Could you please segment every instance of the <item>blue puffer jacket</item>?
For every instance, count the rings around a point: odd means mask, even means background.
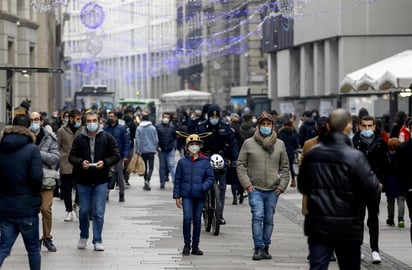
[[[107,124],[104,126],[103,130],[109,133],[114,137],[120,153],[121,158],[126,158],[129,156],[130,146],[130,132],[127,126],[116,123],[114,126]]]
[[[200,157],[194,160],[190,156],[186,156],[178,161],[175,174],[175,180],[173,192],[173,199],[182,198],[198,198],[202,199],[205,198],[206,193],[210,188],[213,184],[214,180],[214,174],[208,158]]]

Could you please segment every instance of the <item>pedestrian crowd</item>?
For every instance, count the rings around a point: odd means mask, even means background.
[[[64,200],[65,222],[79,220],[79,236],[77,248],[82,250],[87,248],[89,237],[95,251],[104,251],[103,236],[104,216],[111,189],[118,190],[118,203],[126,202],[130,173],[127,169],[133,156],[137,155],[143,160],[144,168],[142,189],[149,193],[155,184],[163,191],[167,185],[173,186],[173,197],[177,207],[183,210],[183,255],[203,255],[200,245],[201,220],[206,194],[216,180],[219,188],[219,224],[224,225],[228,222],[224,215],[227,184],[231,186],[232,205],[240,205],[247,199],[251,213],[251,229],[254,251],[252,260],[271,260],[270,248],[277,200],[289,188],[297,187],[302,194],[302,213],[305,219],[304,232],[308,239],[308,258],[311,269],[327,269],[330,261],[337,260],[340,269],[360,269],[360,263],[364,256],[361,252],[365,217],[368,230],[372,264],[382,264],[379,246],[379,221],[381,192],[385,193],[388,207],[386,225],[405,228],[405,201],[412,221],[412,177],[407,168],[412,160],[412,119],[402,112],[398,113],[390,134],[379,120],[370,115],[366,109],[361,109],[356,117],[343,109],[333,110],[328,116],[320,115],[317,110],[305,111],[298,121],[288,114],[280,115],[275,111],[255,115],[249,110],[229,114],[217,104],[205,104],[201,110],[169,112],[163,112],[158,123],[150,111],[130,106],[118,110],[104,111],[90,110],[83,112],[77,110],[65,111],[49,119],[45,113],[26,110],[26,114],[18,114],[1,133],[0,151],[0,266],[9,254],[18,235],[22,235],[28,255],[30,269],[41,269],[40,251],[43,245],[49,252],[56,252],[58,244],[52,242],[53,196]],[[214,171],[209,158],[219,154],[224,164],[224,170]],[[159,183],[153,183],[152,177],[156,155],[159,163]],[[39,213],[42,220],[42,235],[39,230]],[[180,158],[176,163],[176,153]],[[107,184],[112,181],[115,187]]]

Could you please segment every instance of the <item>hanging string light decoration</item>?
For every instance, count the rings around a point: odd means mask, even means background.
[[[302,12],[304,5],[305,5],[307,0],[277,0],[277,8],[283,17],[288,19],[297,17],[302,15],[304,13]]]
[[[56,8],[61,5],[63,5],[63,1],[59,0],[31,0],[31,5],[40,12],[44,12],[45,13],[50,12]]]
[[[101,26],[103,23],[105,19],[105,13],[102,6],[97,3],[96,4],[93,0],[84,5],[80,12],[80,19],[83,24],[84,25],[88,28],[91,29],[95,29]]]

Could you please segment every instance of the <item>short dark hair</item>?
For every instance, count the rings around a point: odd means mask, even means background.
[[[348,124],[352,122],[352,118],[350,112],[345,109],[341,108],[337,109],[336,109],[331,112],[329,118],[329,122],[330,130],[333,131],[339,132],[343,132]]]
[[[12,125],[15,126],[22,126],[27,128],[30,127],[31,123],[30,118],[27,114],[17,114],[13,119]]]
[[[361,122],[362,124],[362,121],[373,121],[374,126],[376,123],[376,122],[375,118],[369,115],[364,115],[361,119],[360,123]]]
[[[73,119],[77,116],[82,116],[82,114],[79,110],[73,109],[75,110],[71,110],[69,114],[69,118],[73,118]]]

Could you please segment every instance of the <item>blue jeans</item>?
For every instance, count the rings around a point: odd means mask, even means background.
[[[184,241],[185,245],[190,245],[191,239],[191,225],[193,219],[193,236],[192,247],[199,247],[199,241],[201,229],[201,223],[202,211],[204,203],[203,199],[182,198],[183,212],[183,231]]]
[[[89,238],[89,217],[90,213],[92,214],[93,234],[93,244],[102,243],[102,233],[104,221],[105,208],[106,204],[107,187],[107,183],[103,183],[95,186],[89,186],[77,184],[77,188],[79,199],[79,203],[80,207],[79,212],[79,218],[80,238],[87,239]]]
[[[37,214],[36,216],[26,217],[14,217],[2,218],[0,221],[0,232],[1,236],[0,241],[0,269],[6,257],[9,256],[13,245],[19,234],[21,233],[25,246],[28,255],[30,270],[41,270],[41,260],[39,240],[39,218]]]
[[[273,190],[269,191],[265,191],[259,190],[255,188],[255,189],[248,194],[249,200],[249,204],[251,208],[252,218],[252,231],[254,243],[255,248],[269,246],[271,243],[271,238],[274,227],[274,218],[275,210],[278,198],[276,194]]]
[[[165,182],[167,176],[166,172],[169,171],[172,178],[172,182],[174,183],[175,169],[175,151],[174,149],[168,152],[160,152],[158,153],[159,163],[159,168],[160,184],[164,186]]]
[[[309,246],[310,258],[310,270],[327,270],[329,265],[330,259],[334,251],[336,255],[339,267],[339,269],[344,270],[361,270],[361,241],[330,241],[314,240],[309,238],[308,242]]]

